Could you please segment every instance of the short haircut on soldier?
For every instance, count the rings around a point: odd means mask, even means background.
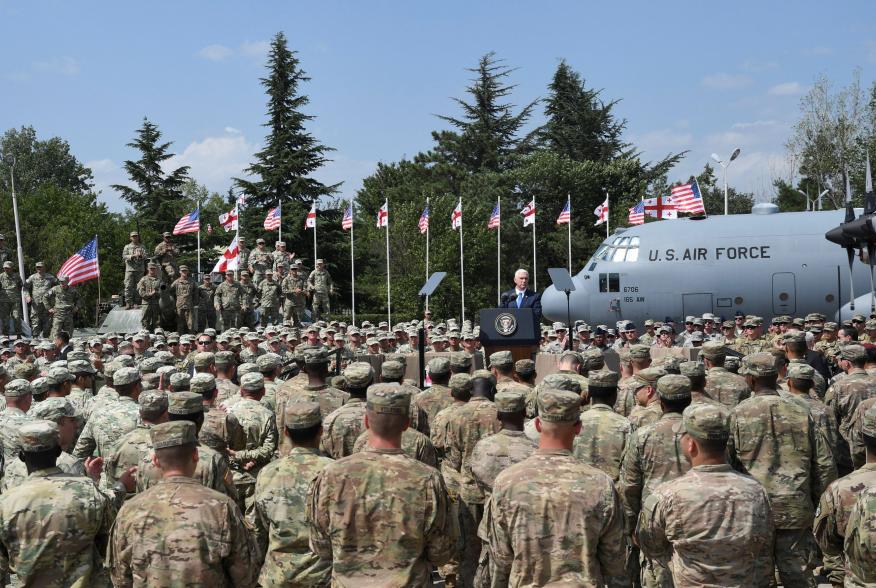
[[[612,405],[616,402],[618,389],[617,387],[588,387],[588,394],[591,399],[599,403]]]
[[[47,385],[47,392],[60,391],[63,385],[63,382],[52,382]]]
[[[865,434],[862,433],[862,441],[867,451],[875,455],[876,455],[876,437]]]
[[[196,425],[196,430],[200,431],[204,421],[204,412],[197,412],[199,413],[187,414],[172,414],[172,413],[168,415],[168,421],[186,421],[191,422]]]
[[[148,408],[141,406],[139,410],[140,415],[142,419],[148,421],[153,422],[159,419],[163,413],[167,411],[166,407],[163,409]]]
[[[807,349],[807,345],[805,340],[792,340],[785,341],[785,345],[788,350],[789,351],[795,354],[800,354],[805,353]]]
[[[691,404],[691,398],[675,399],[671,400],[660,397],[660,401],[664,408],[664,412],[681,413]]]
[[[869,346],[865,348],[867,353],[867,363],[876,363],[876,346]]]
[[[120,396],[130,396],[134,389],[134,388],[141,382],[137,381],[126,384],[121,384],[113,387]]]
[[[213,400],[218,392],[218,390],[215,386],[210,390],[205,390],[201,392],[202,398],[206,400]]]
[[[187,467],[192,460],[192,455],[197,446],[193,443],[189,443],[165,448],[155,449],[154,453],[162,469],[181,469]]]
[[[29,473],[34,471],[47,469],[55,466],[58,458],[61,453],[61,447],[55,447],[47,450],[32,452],[20,451],[20,457],[25,464]]]
[[[844,336],[850,337],[852,341],[858,341],[858,332],[855,328],[851,327],[844,327],[840,329],[840,333]]]
[[[721,455],[725,453],[728,439],[702,439],[694,437],[695,441],[703,452],[712,455]]]
[[[691,390],[702,391],[705,387],[706,379],[705,375],[698,375],[696,376],[688,376],[691,383]]]
[[[807,392],[812,389],[814,385],[814,381],[810,379],[789,378],[790,384],[797,390],[803,392]]]
[[[296,444],[301,444],[314,441],[320,432],[322,427],[321,423],[317,423],[309,427],[302,429],[294,429],[286,427],[287,434],[291,441]]]
[[[451,396],[455,399],[460,401],[467,402],[471,397],[471,393],[470,389],[456,388],[451,388]]]
[[[381,437],[395,436],[403,432],[409,421],[408,415],[404,415],[381,413],[377,413],[369,409],[367,411],[369,423],[369,429],[377,435]]]

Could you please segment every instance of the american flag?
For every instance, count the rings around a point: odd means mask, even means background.
[[[342,229],[347,230],[352,229],[353,225],[353,216],[352,203],[346,209],[343,216],[342,221]]]
[[[428,203],[420,216],[418,223],[418,227],[421,234],[425,234],[429,228],[429,221],[430,211]]]
[[[703,201],[696,179],[695,178],[692,182],[671,188],[671,201],[677,211],[690,213],[694,214],[705,213]]]
[[[526,227],[530,225],[535,223],[536,215],[536,209],[534,199],[527,204],[521,212],[523,216],[523,226]]]
[[[173,229],[173,235],[177,235],[198,232],[200,228],[199,217],[199,209],[197,209],[189,214],[182,217]]]
[[[268,213],[263,223],[263,227],[267,230],[276,230],[280,227],[281,221],[281,207],[279,204],[278,207],[272,208]]]
[[[377,228],[388,227],[388,200],[387,199],[383,205],[380,208],[377,215]]]
[[[97,236],[93,236],[95,237],[90,241],[76,253],[69,258],[65,262],[58,271],[58,276],[67,276],[69,279],[68,285],[72,286],[100,277],[98,254]]]
[[[628,221],[630,225],[637,225],[644,224],[644,202],[640,201],[637,205],[629,209],[629,214]]]
[[[460,199],[457,205],[452,212],[451,217],[451,226],[453,230],[460,228],[462,225],[462,204]]]
[[[491,229],[500,227],[500,204],[497,202],[491,214],[490,218],[488,222],[488,228]]]
[[[316,220],[317,216],[316,203],[314,202],[311,208],[306,217],[305,224],[305,229],[310,228],[316,228]]]
[[[568,199],[556,222],[558,224],[570,224],[570,199]]]

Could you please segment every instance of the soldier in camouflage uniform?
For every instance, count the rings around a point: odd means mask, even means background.
[[[865,348],[856,344],[850,344],[843,347],[838,358],[839,367],[846,373],[843,377],[835,379],[825,395],[825,404],[834,412],[841,436],[840,445],[836,450],[839,473],[843,476],[852,470],[850,449],[851,440],[851,421],[856,409],[861,402],[876,396],[876,378],[867,374],[864,368],[866,364],[867,352]]]
[[[196,295],[198,294],[197,285],[193,279],[191,279],[188,266],[183,265],[179,267],[180,277],[173,281],[169,288],[172,297],[174,298],[177,318],[177,331],[181,334],[188,334],[198,329],[193,317],[196,301]]]
[[[239,279],[239,271],[246,270],[249,268],[249,261],[252,250],[246,246],[246,239],[242,235],[238,240],[239,244],[238,253],[238,273],[236,277]]]
[[[4,261],[3,270],[0,274],[0,335],[13,335],[21,337],[22,333],[21,326],[22,312],[21,301],[22,283],[20,277],[13,271],[13,265],[11,261]],[[10,328],[10,319],[12,322]]]
[[[13,253],[6,247],[6,239],[4,234],[0,233],[0,264],[4,264],[8,261],[12,261],[13,257]]]
[[[572,392],[542,389],[538,396],[537,426],[541,434],[540,448],[532,456],[500,473],[494,482],[492,495],[486,506],[481,534],[489,544],[493,586],[554,585],[624,585],[624,565],[623,513],[611,480],[606,474],[574,458],[571,453],[573,439],[579,431],[580,398]],[[536,548],[532,544],[533,537],[544,537],[542,529],[551,528],[551,538]]]
[[[255,310],[258,305],[259,294],[257,288],[250,279],[250,274],[246,271],[242,272],[240,281],[238,285],[240,292],[240,317],[238,321],[238,326],[254,329],[256,325],[256,319]]]
[[[91,479],[63,473],[56,465],[57,457],[61,453],[59,429],[53,421],[36,421],[20,428],[20,446],[29,474],[26,481],[4,494],[0,500],[0,540],[3,556],[0,560],[0,576],[14,575],[13,584],[28,586],[94,586],[109,585],[100,567],[102,549],[106,545],[115,515],[115,506],[97,487]]]
[[[251,511],[253,503],[253,494],[257,477],[262,468],[270,462],[277,448],[278,440],[276,419],[273,412],[260,402],[264,392],[264,377],[259,373],[248,373],[241,377],[240,399],[228,408],[229,412],[235,416],[245,432],[246,438],[245,449],[237,451],[229,450],[234,478],[234,483],[237,488],[239,497],[244,501],[248,515]]]
[[[125,265],[124,287],[125,309],[134,309],[134,305],[140,303],[137,294],[137,286],[138,282],[145,272],[146,266],[146,258],[147,254],[145,249],[140,242],[139,232],[133,230],[129,236],[131,242],[125,245],[122,254]]]
[[[102,411],[93,411],[89,417],[73,451],[74,458],[85,459],[94,455],[105,457],[110,455],[121,438],[136,427],[139,421],[139,407],[137,403],[142,387],[140,372],[135,368],[120,368],[113,374],[113,386],[119,398],[110,403]]]
[[[808,569],[808,550],[815,503],[826,488],[836,477],[836,467],[827,441],[816,428],[807,410],[796,403],[779,395],[776,389],[777,371],[773,354],[763,352],[744,357],[740,371],[746,378],[753,395],[733,408],[728,453],[737,470],[746,472],[761,483],[769,494],[776,531],[774,558],[782,585],[815,587],[814,577]]]
[[[26,301],[30,305],[30,319],[33,337],[41,336],[45,338],[49,337],[51,326],[51,320],[45,298],[50,289],[57,284],[57,279],[51,274],[45,271],[45,265],[42,261],[38,261],[35,266],[37,271],[26,279],[24,286],[27,293]]]
[[[164,240],[156,246],[154,252],[154,259],[162,271],[162,280],[166,283],[171,283],[177,278],[178,266],[177,262],[178,250],[171,240],[172,234],[169,232],[164,232],[162,236]]]
[[[618,374],[610,371],[599,371],[588,374],[588,393],[590,409],[581,414],[581,432],[574,438],[573,455],[583,462],[605,472],[616,483],[619,477],[622,460],[632,433],[632,426],[629,420],[614,412],[612,408],[616,401],[618,386]]]
[[[293,262],[294,254],[289,253],[286,249],[286,243],[278,240],[275,244],[275,251],[271,253],[273,262],[272,267],[274,272],[277,273],[279,266],[283,266],[289,268]]]
[[[675,429],[682,418],[682,412],[691,402],[690,380],[685,376],[668,374],[657,379],[657,389],[663,413],[658,421],[634,431],[622,463],[619,486],[626,514],[625,522],[629,536],[633,536],[637,519],[644,503],[660,484],[678,478],[690,469],[690,464],[683,458],[680,445],[681,433]],[[671,574],[660,561],[649,558],[643,554],[641,558],[641,583],[644,588],[666,587],[672,585]]]
[[[315,268],[310,274],[307,279],[307,292],[312,295],[312,303],[313,321],[319,321],[323,316],[331,313],[330,302],[330,296],[334,294],[334,289],[332,279],[325,267],[324,259],[317,259]]]
[[[731,409],[751,394],[744,377],[734,374],[723,367],[727,356],[727,350],[723,343],[711,341],[703,344],[701,355],[706,371],[706,384],[703,392],[709,400],[720,403]]]
[[[761,317],[751,316],[746,318],[743,327],[744,331],[742,337],[738,338],[732,347],[743,356],[759,352],[767,351],[771,348],[768,342],[762,335],[763,325],[763,320]]]
[[[617,413],[628,417],[636,405],[634,384],[631,378],[651,365],[650,347],[640,344],[629,346],[629,363],[632,373],[628,377],[621,379],[618,385],[616,406],[614,408]]]
[[[235,328],[239,326],[242,293],[239,284],[234,281],[234,275],[232,271],[227,271],[223,282],[217,286],[214,296],[214,307],[221,320],[223,330]]]
[[[257,239],[257,248],[250,253],[248,261],[248,268],[251,273],[254,284],[258,286],[264,278],[265,272],[273,267],[273,257],[270,251],[265,248],[265,239]]]
[[[308,493],[307,517],[310,527],[310,548],[324,560],[332,563],[332,584],[337,585],[362,585],[367,584],[429,586],[432,567],[445,563],[450,557],[456,542],[446,490],[439,472],[404,455],[400,447],[402,431],[408,426],[411,399],[407,389],[395,385],[375,384],[368,389],[366,424],[385,450],[370,448],[328,465],[317,475]]]
[[[428,362],[427,367],[432,385],[426,390],[416,396],[415,402],[420,409],[426,413],[430,428],[438,413],[452,404],[453,400],[450,389],[448,385],[450,377],[450,360],[446,357],[435,357]]]
[[[142,313],[141,324],[144,329],[151,332],[159,325],[161,312],[159,304],[161,293],[161,282],[158,276],[158,265],[154,263],[150,262],[147,267],[148,274],[141,278],[137,285],[137,289],[141,302]]]
[[[3,463],[10,463],[18,457],[20,447],[18,431],[21,427],[32,420],[27,414],[33,402],[33,388],[27,380],[18,378],[6,383],[4,390],[5,407],[0,413],[0,441],[2,439]]]
[[[283,280],[281,284],[283,296],[283,319],[290,322],[296,327],[300,327],[306,303],[306,280],[300,270],[300,265],[296,263],[290,267],[290,273]]]
[[[258,287],[259,301],[261,308],[261,326],[266,327],[270,324],[279,324],[281,321],[279,310],[282,298],[282,293],[281,284],[273,279],[273,271],[269,269],[265,273],[265,277]]]
[[[730,410],[721,404],[701,403],[686,408],[681,422],[676,425],[682,431],[681,445],[685,458],[692,463],[692,469],[682,476],[658,486],[644,503],[638,523],[638,542],[645,556],[659,561],[671,571],[672,583],[676,588],[700,586],[769,586],[773,579],[773,563],[772,559],[773,531],[769,499],[761,485],[751,477],[735,472],[725,460],[725,449],[729,434]]]
[[[69,287],[69,276],[60,276],[59,284],[50,289],[45,298],[49,313],[52,317],[52,327],[51,334],[53,338],[61,331],[65,331],[69,334],[73,334],[74,324],[74,316],[78,313],[80,300],[79,290]]]
[[[112,533],[106,560],[115,586],[138,586],[148,578],[148,584],[165,586],[177,584],[184,578],[187,583],[203,586],[230,586],[249,588],[256,586],[258,567],[258,551],[237,505],[228,497],[204,486],[192,478],[197,466],[197,437],[195,424],[185,421],[157,424],[150,433],[155,451],[154,464],[162,469],[163,479],[154,486],[126,503],[119,512]]]
[[[331,574],[331,564],[312,552],[309,546],[310,530],[306,520],[307,494],[311,480],[332,461],[320,453],[319,447],[322,430],[319,404],[310,402],[289,404],[286,408],[284,435],[290,438],[291,450],[289,455],[267,465],[259,475],[256,484],[252,521],[257,541],[265,558],[259,577],[260,586],[328,586]]]
[[[876,488],[871,487],[863,491],[849,514],[849,519],[844,546],[844,550],[846,558],[846,586],[871,586],[876,584],[876,542]]]
[[[351,455],[354,451],[355,442],[364,429],[365,403],[367,389],[374,379],[374,371],[369,362],[355,362],[346,367],[343,372],[347,385],[346,392],[350,394],[350,398],[339,408],[329,414],[324,420],[323,425],[324,431],[319,449],[334,459],[338,459]]]
[[[198,324],[197,331],[202,332],[208,328],[216,328],[216,313],[213,303],[215,289],[210,274],[204,274],[202,284],[198,286],[197,292],[198,312]]]

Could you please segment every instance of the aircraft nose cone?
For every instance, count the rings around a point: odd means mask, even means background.
[[[567,298],[565,292],[559,291],[552,284],[543,293],[541,297],[543,316],[550,321],[567,322],[568,318],[567,311]],[[576,276],[571,279],[577,289],[571,293],[569,300],[569,308],[571,312],[571,323],[579,319],[589,323],[588,295],[584,280]]]

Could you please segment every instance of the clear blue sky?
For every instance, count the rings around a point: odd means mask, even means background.
[[[725,2],[571,2],[473,1],[417,2],[386,1],[254,2],[25,2],[0,0],[0,129],[32,124],[42,138],[55,135],[68,139],[76,156],[92,167],[103,198],[116,211],[124,207],[107,185],[127,181],[119,165],[135,154],[125,146],[145,115],[158,124],[178,155],[177,162],[191,165],[194,178],[216,191],[225,191],[263,139],[265,97],[260,83],[267,44],[274,33],[283,29],[312,79],[303,89],[311,96],[312,133],[337,151],[319,176],[326,181],[344,181],[343,194],[353,194],[378,161],[392,161],[430,147],[430,131],[442,125],[433,114],[457,114],[450,97],[461,96],[477,58],[491,50],[516,69],[514,102],[521,105],[543,94],[557,63],[563,57],[607,98],[622,98],[616,112],[630,121],[626,138],[641,148],[648,159],[689,148],[691,153],[672,175],[675,180],[700,169],[714,150],[723,155],[740,145],[743,154],[731,167],[730,183],[768,199],[773,178],[791,173],[783,145],[797,114],[799,97],[821,72],[843,86],[861,66],[865,85],[872,82],[876,65],[876,4],[869,1]]]

